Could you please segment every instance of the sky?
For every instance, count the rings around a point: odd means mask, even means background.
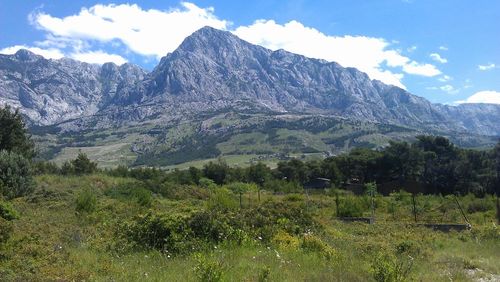
[[[23,47],[52,60],[67,57],[90,63],[100,64],[110,61],[120,65],[127,62],[152,70],[162,57],[175,50],[184,38],[203,26],[208,26],[229,31],[247,41],[273,50],[282,49],[309,57],[338,62],[345,67],[356,67],[373,78],[403,88],[416,95],[424,97],[432,102],[453,105],[464,103],[500,103],[500,0],[332,0],[264,0],[242,1],[218,0],[192,0],[185,2],[164,0],[120,1],[68,1],[0,0],[0,53],[12,54]]]

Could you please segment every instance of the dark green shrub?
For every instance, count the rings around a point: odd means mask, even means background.
[[[84,212],[91,213],[95,211],[97,206],[97,198],[94,192],[90,189],[86,188],[81,191],[77,196],[76,201],[76,210],[79,212]]]
[[[34,184],[31,167],[29,160],[19,154],[2,150],[0,153],[0,195],[2,195],[8,199],[24,196],[31,193],[34,189]]]
[[[16,210],[7,202],[0,201],[0,218],[10,221],[18,218],[19,216]]]
[[[86,154],[82,153],[79,153],[76,159],[72,160],[71,163],[72,166],[75,174],[80,175],[93,173],[97,171],[97,163],[93,162],[88,158]]]
[[[187,220],[181,217],[169,215],[156,214],[150,213],[138,216],[131,222],[126,222],[120,226],[122,236],[135,244],[138,248],[148,248],[155,249],[174,254],[185,253],[201,246],[194,241],[194,238],[187,224]]]
[[[489,199],[487,198],[475,198],[469,203],[467,207],[467,211],[468,213],[485,212],[495,209],[495,205],[493,201],[489,201]]]

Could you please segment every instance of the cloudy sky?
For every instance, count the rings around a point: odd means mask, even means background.
[[[247,1],[211,0],[182,2],[148,0],[132,2],[110,1],[33,1],[29,0],[19,1],[0,0],[0,53],[11,54],[23,47],[48,58],[69,57],[86,62],[100,64],[110,61],[120,64],[130,62],[151,70],[163,56],[174,50],[186,36],[206,25],[229,31],[248,41],[274,50],[283,49],[310,57],[335,61],[346,67],[355,67],[365,72],[372,78],[404,88],[433,102],[452,104],[465,103],[500,103],[500,0],[372,0],[307,0],[259,0]]]

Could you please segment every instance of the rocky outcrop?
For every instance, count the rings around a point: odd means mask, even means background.
[[[394,124],[429,130],[447,130],[500,136],[500,105],[462,105],[457,107],[433,104],[398,87],[386,85],[379,81],[372,80],[364,73],[352,68],[345,68],[336,63],[309,58],[281,50],[273,51],[249,43],[228,32],[205,27],[192,34],[173,52],[164,57],[153,71],[146,73],[137,66],[127,64],[120,66],[109,63],[99,66],[91,65],[67,59],[57,60],[47,60],[22,49],[13,56],[0,55],[0,101],[19,107],[34,123],[43,125],[59,123],[72,119],[71,125],[79,124],[74,128],[103,127],[130,122],[142,122],[154,119],[172,120],[227,109],[243,111],[320,114],[379,123]]]

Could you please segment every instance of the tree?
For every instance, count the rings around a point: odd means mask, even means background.
[[[9,199],[26,195],[32,192],[34,188],[34,182],[32,177],[30,161],[18,153],[2,150],[0,153],[0,196],[3,196]]]
[[[286,179],[288,181],[294,181],[303,184],[308,181],[307,168],[305,164],[301,160],[293,159],[287,162],[279,162],[277,169],[279,175],[282,179]]]
[[[247,179],[251,182],[253,182],[260,186],[261,186],[269,179],[271,175],[271,171],[269,167],[268,167],[264,164],[259,162],[259,163],[252,165],[247,168]]]
[[[0,194],[7,198],[13,198],[23,196],[33,191],[34,183],[32,177],[31,160],[34,155],[34,145],[31,140],[21,116],[18,111],[11,111],[10,106],[0,107]]]
[[[12,111],[9,106],[0,107],[0,150],[10,151],[21,155],[29,160],[33,158],[35,154],[34,145],[18,110]]]
[[[242,207],[242,198],[243,194],[244,194],[251,191],[255,191],[258,189],[255,184],[244,183],[240,182],[234,182],[229,184],[228,183],[228,188],[234,193],[239,195],[239,204],[241,209]]]
[[[496,166],[496,185],[495,189],[496,197],[497,219],[497,223],[500,224],[500,203],[499,199],[500,195],[500,141],[499,141],[496,146],[494,152],[495,152]]]
[[[74,173],[78,175],[89,174],[93,173],[97,171],[97,163],[93,162],[89,159],[85,153],[80,152],[77,157],[77,158],[71,161],[71,164],[73,168]]]
[[[228,174],[230,169],[228,165],[221,159],[219,159],[218,162],[210,162],[203,167],[203,172],[204,176],[208,178],[213,180],[216,184],[220,185],[224,183]]]

